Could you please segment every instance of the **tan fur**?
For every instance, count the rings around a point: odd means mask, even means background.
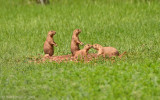
[[[79,44],[82,45],[84,44],[79,40],[78,34],[79,35],[81,31],[80,29],[75,29],[73,32],[71,43],[71,52],[73,57],[75,55],[75,51],[76,53],[79,49],[80,51]]]
[[[92,49],[92,45],[88,44],[86,44],[83,49],[76,52],[74,56],[74,58],[83,57],[88,55],[88,52],[91,47]]]
[[[44,49],[44,53],[46,54],[50,54],[48,55],[51,56],[54,54],[54,47],[52,46],[56,46],[58,45],[54,42],[53,37],[56,33],[55,31],[49,31],[45,42],[44,44],[44,48],[42,49]]]
[[[104,56],[102,57],[108,56],[109,58],[115,56],[119,56],[120,58],[127,52],[125,52],[120,55],[117,49],[116,49],[112,47],[103,47],[99,44],[94,44],[93,47],[95,49],[98,51],[97,55],[99,56],[100,55]]]

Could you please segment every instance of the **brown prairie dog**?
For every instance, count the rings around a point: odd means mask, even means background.
[[[44,49],[44,53],[46,54],[50,54],[48,55],[51,56],[54,54],[54,47],[52,46],[56,46],[58,45],[54,42],[53,37],[56,33],[56,31],[49,31],[45,42],[44,44],[44,48],[42,49]]]
[[[107,55],[109,58],[115,56],[119,56],[120,58],[127,52],[125,52],[120,55],[117,49],[112,47],[103,47],[99,44],[94,44],[93,47],[95,49],[99,52],[97,54],[98,56],[101,55],[104,57]]]
[[[71,50],[72,56],[74,56],[76,51],[80,50],[79,45],[79,44],[82,45],[84,44],[79,40],[78,34],[79,35],[81,31],[80,29],[75,29],[73,32],[71,43]]]
[[[88,55],[88,52],[90,48],[91,50],[92,46],[91,44],[86,44],[83,49],[80,50],[75,53],[74,58],[76,58],[80,56],[80,57]]]

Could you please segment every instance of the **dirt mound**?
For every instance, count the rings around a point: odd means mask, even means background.
[[[85,57],[81,58],[75,58],[71,55],[67,55],[55,56],[45,56],[41,55],[38,57],[32,57],[28,59],[30,59],[29,62],[34,62],[39,63],[47,61],[52,62],[58,62],[56,63],[71,61],[77,62],[81,61],[88,62],[94,59],[95,58],[97,58],[97,54],[89,54]]]
[[[67,62],[71,61],[76,62],[86,62],[95,61],[93,60],[100,61],[98,60],[102,61],[100,60],[108,61],[112,61],[110,62],[114,63],[116,58],[115,57],[109,58],[103,58],[102,56],[98,57],[97,54],[88,54],[87,56],[79,58],[75,58],[70,54],[71,55],[67,55],[55,56],[48,56],[40,55],[37,57],[28,57],[29,61],[28,62],[42,63],[47,61],[52,62],[60,63],[63,62]]]
[[[41,58],[43,59],[43,61],[49,60],[50,61],[61,62],[65,61],[63,62],[69,61],[73,61],[77,62],[78,61],[83,61],[81,60],[86,61],[90,61],[94,58],[97,58],[97,54],[89,54],[85,57],[81,58],[75,58],[71,55],[67,55],[55,56],[49,56]]]

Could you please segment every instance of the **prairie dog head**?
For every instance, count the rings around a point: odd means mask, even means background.
[[[54,37],[53,36],[54,34],[55,36],[56,32],[57,31],[50,31],[48,32],[48,36]]]
[[[94,49],[98,50],[103,47],[99,44],[94,44],[93,47]]]
[[[81,31],[80,29],[75,29],[73,32],[73,34],[77,35],[82,32]]]
[[[84,47],[84,49],[88,50],[93,47],[91,44],[86,44]]]

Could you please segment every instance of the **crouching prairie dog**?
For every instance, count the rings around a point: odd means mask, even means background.
[[[71,52],[73,57],[75,55],[75,51],[76,53],[79,49],[80,51],[79,44],[82,45],[84,44],[80,41],[78,36],[81,32],[81,30],[79,29],[75,29],[73,32],[71,43]]]
[[[53,37],[56,33],[56,31],[49,31],[45,42],[44,45],[44,47],[43,47],[45,55],[48,55],[48,53],[50,57],[51,56],[54,54],[54,47],[52,46],[56,46],[58,45],[54,42]]]
[[[98,51],[97,55],[99,56],[100,55],[104,56],[102,57],[108,56],[109,58],[115,56],[119,56],[120,59],[126,52],[125,52],[120,55],[117,49],[112,47],[104,47],[99,44],[94,44],[93,47],[95,49]]]
[[[89,48],[90,50],[93,46],[90,44],[86,44],[83,49],[80,50],[75,53],[74,58],[83,57],[88,55]]]

